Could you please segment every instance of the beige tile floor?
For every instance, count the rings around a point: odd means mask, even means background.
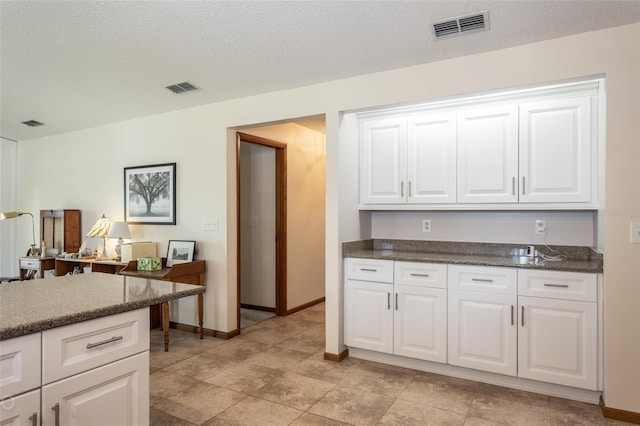
[[[151,337],[150,425],[249,425],[253,426],[284,425],[451,425],[479,426],[498,425],[625,425],[625,423],[603,418],[597,406],[464,380],[349,358],[341,363],[324,361],[324,305],[320,304],[284,318],[278,317],[265,320],[244,329],[242,335],[228,341],[207,337],[200,341],[195,334],[171,330],[170,352],[163,352],[162,332],[154,330]]]

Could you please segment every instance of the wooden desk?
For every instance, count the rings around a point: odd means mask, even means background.
[[[40,278],[44,278],[44,270],[50,270],[55,268],[55,257],[47,257],[43,258],[37,257],[20,257],[19,260],[19,279],[24,280],[27,276],[32,274],[28,271],[38,271]]]
[[[73,273],[74,269],[78,268],[80,273],[84,273],[84,267],[90,266],[92,272],[100,272],[113,274],[117,273],[126,266],[126,264],[112,260],[97,260],[94,258],[85,258],[69,259],[55,258],[55,276],[63,276],[69,273]]]
[[[177,282],[205,286],[205,260],[200,260],[184,263],[175,264],[170,268],[166,268],[166,258],[162,258],[162,264],[163,268],[158,271],[137,271],[137,260],[130,261],[126,267],[119,272],[122,275],[146,278],[167,281]],[[165,351],[168,351],[169,341],[169,303],[164,301],[161,305],[162,317],[162,325],[164,336]],[[200,339],[203,339],[203,295],[198,293],[198,310]]]

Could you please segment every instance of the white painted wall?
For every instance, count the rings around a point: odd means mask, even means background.
[[[551,212],[547,211],[535,212],[430,212],[372,212],[372,237],[382,239],[400,239],[446,241],[463,241],[497,243],[510,243],[528,245],[553,245],[594,246],[594,213],[589,211],[583,212]],[[547,220],[547,232],[543,235],[534,235],[534,224],[537,219]],[[432,232],[428,233],[422,232],[422,219],[431,219]]]
[[[207,292],[205,296],[205,327],[226,331],[234,328],[236,299],[235,184],[235,132],[228,129],[326,113],[326,246],[327,352],[338,353],[343,349],[340,242],[369,237],[367,227],[371,214],[357,212],[357,199],[357,140],[340,123],[349,119],[349,113],[381,106],[406,104],[591,76],[605,76],[607,85],[606,162],[606,206],[597,218],[604,226],[601,239],[605,254],[605,402],[608,407],[640,412],[640,309],[640,245],[630,245],[629,224],[640,219],[640,144],[640,24],[633,24],[475,55],[198,107],[94,128],[68,134],[20,142],[18,149],[18,210],[37,211],[42,208],[82,208],[84,232],[104,212],[115,221],[123,219],[122,167],[176,161],[178,165],[178,224],[174,226],[132,226],[133,240],[158,240],[162,253],[169,239],[197,239],[200,258],[207,259]],[[174,321],[196,324],[195,301],[183,299],[172,311]],[[220,218],[220,232],[205,232],[200,230],[202,217]],[[30,237],[19,228],[17,247],[28,247]],[[56,176],[55,186],[44,184],[42,176]]]
[[[282,124],[241,129],[243,133],[255,135],[287,144],[287,192],[286,196],[287,208],[287,310],[292,309],[325,297],[325,138],[323,134],[293,123]]]
[[[241,275],[241,303],[260,307],[275,308],[276,304],[276,205],[275,201],[276,191],[276,185],[275,148],[245,142],[241,142],[240,179],[240,197]]]
[[[20,247],[24,248],[20,254],[25,256],[30,243],[25,246],[18,247],[16,244],[16,238],[18,225],[20,225],[21,233],[31,235],[32,223],[30,217],[25,216],[23,217],[0,221],[0,277],[11,277],[18,276],[18,264],[17,259]],[[13,141],[5,139],[0,139],[0,212],[16,211],[16,205],[17,201],[16,192],[16,174],[17,176],[16,163],[17,143]]]

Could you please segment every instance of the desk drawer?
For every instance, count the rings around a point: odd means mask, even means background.
[[[510,268],[479,266],[455,265],[449,265],[448,270],[448,288],[451,290],[457,290],[487,293],[517,295],[517,270]]]
[[[593,302],[597,302],[597,279],[596,274],[558,271],[528,270],[518,270],[518,294],[528,296],[580,301]]]
[[[41,357],[41,333],[32,334],[11,339],[0,341],[0,400],[15,395],[40,387]]]
[[[137,310],[100,318],[49,330],[42,332],[42,346],[44,357],[42,370],[43,385],[81,372],[86,371],[149,349],[149,312],[148,308]]]
[[[447,288],[447,264],[433,264],[417,262],[404,262],[396,261],[394,267],[395,278],[393,282],[397,285],[403,285],[438,288]]]
[[[40,268],[40,260],[38,259],[34,259],[20,258],[20,269],[24,269],[39,270]]]
[[[393,283],[394,273],[394,261],[390,260],[386,260],[362,258],[347,258],[345,262],[345,269],[346,278],[351,280],[370,281],[374,282]]]

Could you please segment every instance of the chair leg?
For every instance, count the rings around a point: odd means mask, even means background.
[[[198,305],[199,325],[200,339],[203,339],[203,295],[199,293],[198,298]]]
[[[164,338],[164,348],[165,352],[168,352],[169,346],[169,306],[168,302],[164,302],[161,304],[162,312],[162,323]]]

